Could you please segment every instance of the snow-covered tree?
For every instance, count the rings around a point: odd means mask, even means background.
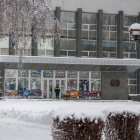
[[[52,40],[57,39],[59,39],[60,27],[59,21],[57,19],[54,15],[54,11],[51,8],[51,4],[50,0],[0,0],[0,38],[2,38],[6,36],[9,36],[9,43],[10,50],[9,54],[15,55],[16,54],[20,55],[20,56],[24,55],[24,50],[30,49],[32,55],[37,55],[37,52],[34,51],[39,49],[36,48],[32,48],[34,47],[38,47],[38,45],[42,40],[46,42],[47,38],[52,38]]]

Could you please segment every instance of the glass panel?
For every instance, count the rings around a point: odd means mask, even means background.
[[[54,53],[54,50],[46,50],[46,55],[52,55],[53,57]]]
[[[79,83],[79,91],[89,91],[89,81],[87,80],[80,80]]]
[[[82,23],[85,24],[96,24],[97,22],[97,18],[96,14],[90,13],[82,13]]]
[[[113,42],[105,41],[103,41],[103,51],[105,51],[116,52],[116,44],[117,46],[116,42],[111,41]]]
[[[116,58],[116,53],[111,53],[113,52],[109,53],[109,57],[114,58]]]
[[[41,71],[31,70],[31,77],[41,77]]]
[[[96,40],[96,31],[89,31],[89,39],[92,40]]]
[[[82,47],[82,50],[89,51],[96,51],[97,50],[96,47],[96,41],[84,40],[82,40],[82,45],[81,43]]]
[[[68,51],[68,56],[75,56],[76,54],[76,52],[74,51]]]
[[[16,79],[14,78],[9,78],[5,80],[5,89],[8,90],[15,90],[16,88]]]
[[[129,33],[123,33],[123,41],[129,41],[130,40],[129,37]]]
[[[100,80],[91,80],[91,90],[94,91],[101,91],[101,84]]]
[[[56,71],[55,74],[55,78],[65,78],[65,71]]]
[[[89,52],[89,57],[96,57],[97,53],[95,52]]]
[[[29,70],[18,70],[18,77],[28,77],[29,75]]]
[[[110,40],[114,40],[113,41],[117,40],[117,33],[115,32],[110,32]]]
[[[67,56],[67,51],[60,51],[60,55],[63,56]]]
[[[76,29],[76,24],[72,23],[68,23],[67,26],[68,24],[67,28],[70,29]]]
[[[116,25],[117,23],[117,16],[116,15],[108,14],[103,14],[103,25]]]
[[[33,78],[35,79],[31,79],[31,88],[32,90],[41,89],[41,79],[39,78]]]
[[[88,25],[86,24],[82,24],[82,30],[88,30]]]
[[[5,94],[4,92],[5,96],[17,96],[16,87],[16,79],[14,78],[7,78],[9,79],[5,79]]]
[[[49,70],[51,71],[47,70],[49,71],[45,70],[47,71],[43,71],[43,77],[46,78],[53,78],[53,71]]]
[[[103,31],[103,40],[109,40],[109,32],[107,31]]]
[[[69,31],[62,29],[61,32],[61,38],[67,38],[67,32]]]
[[[75,71],[68,71],[68,78],[77,78],[77,72]]]
[[[135,84],[136,86],[137,82],[138,81],[130,79],[129,81],[131,82],[128,84]]]
[[[135,54],[133,54],[135,53],[130,53],[130,58],[137,58],[136,52]]]
[[[117,26],[110,26],[110,30],[113,31],[117,31]],[[127,29],[127,31],[128,31],[128,30]]]
[[[128,26],[132,25],[132,24],[137,22],[137,17],[135,16],[124,16],[124,26]]]
[[[5,71],[5,75],[6,77],[15,78],[16,76],[16,74],[17,70],[11,69],[6,69]]]
[[[128,72],[128,78],[133,79],[131,78],[136,79],[136,72]]]
[[[76,31],[74,30],[68,30],[68,38],[72,38],[75,39],[76,37]]]
[[[97,30],[97,25],[89,25],[89,30]]]
[[[102,52],[103,57],[109,57],[109,56],[108,52]]]
[[[128,32],[129,28],[130,27],[123,27],[123,31],[124,31]]]
[[[69,12],[63,11],[61,14],[61,20],[62,22],[71,23],[75,23],[75,12]]]
[[[61,29],[67,29],[67,25],[69,24],[63,22],[61,25],[62,25]]]
[[[109,26],[103,26],[103,30],[105,31],[109,31]]]
[[[88,56],[88,52],[83,52],[82,50],[82,56]]]
[[[68,85],[67,90],[77,90],[77,80],[75,79],[68,79],[68,82],[67,87]]]
[[[136,86],[131,86],[133,85],[129,86],[129,94],[136,94],[137,92]]]
[[[28,89],[28,79],[23,78],[19,78],[18,81],[18,90],[24,90]]]
[[[52,80],[49,80],[49,99],[52,99],[53,95],[53,92],[52,91],[53,87]]]
[[[61,39],[60,42],[61,50],[65,49],[66,50],[75,50],[76,46],[76,40],[65,39]]]
[[[47,98],[47,80],[44,80],[44,98]]]
[[[123,46],[124,52],[136,52],[136,43],[134,42],[123,42]]]
[[[82,39],[88,39],[88,31],[83,30],[82,33]]]
[[[80,74],[79,78],[80,76],[81,80],[82,78],[86,79],[84,78],[89,78],[89,72],[84,71],[80,71],[79,75]]]
[[[60,88],[62,98],[65,94],[65,80],[61,80],[61,87]]]
[[[100,79],[100,73],[98,72],[91,72],[91,78],[98,79]]]

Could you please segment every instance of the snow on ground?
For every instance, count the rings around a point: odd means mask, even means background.
[[[51,134],[52,122],[54,116],[55,118],[58,114],[61,119],[65,117],[70,116],[74,113],[75,117],[80,118],[88,117],[91,119],[101,117],[99,118],[105,119],[109,112],[120,112],[127,111],[132,112],[139,115],[140,113],[140,102],[126,101],[75,101],[53,100],[46,100],[40,99],[36,100],[30,99],[31,100],[25,99],[2,99],[4,100],[0,100],[0,140],[32,140],[30,139],[36,140],[40,139],[41,140],[52,140]]]

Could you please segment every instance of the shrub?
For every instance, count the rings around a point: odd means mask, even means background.
[[[73,117],[74,118],[66,118],[62,121],[59,120],[59,118],[54,119],[53,127],[54,125],[53,132],[53,139],[56,140],[100,140],[101,138],[104,125],[104,122],[100,119],[95,119],[91,121],[89,119],[85,118],[84,120],[80,119],[77,119]]]
[[[112,113],[110,113],[107,119],[106,124],[105,135],[107,140],[138,140],[138,132],[139,120],[139,116],[134,115],[136,114],[125,112],[121,113],[123,114],[116,113],[118,114]]]

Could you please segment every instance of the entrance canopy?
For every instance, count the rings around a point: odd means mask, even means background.
[[[109,66],[113,66],[114,68],[117,66],[121,67],[132,66],[136,68],[139,68],[140,66],[140,60],[138,59],[123,59],[105,58],[88,58],[70,57],[57,57],[31,56],[24,56],[21,58],[19,56],[5,55],[1,55],[0,58],[0,63],[1,69],[4,65],[9,69],[16,69],[19,62],[21,60],[23,64],[24,69],[60,69],[60,67],[65,70],[67,69],[88,70],[86,69],[91,70],[95,69],[96,70],[98,66],[104,67],[104,66],[108,67]]]

